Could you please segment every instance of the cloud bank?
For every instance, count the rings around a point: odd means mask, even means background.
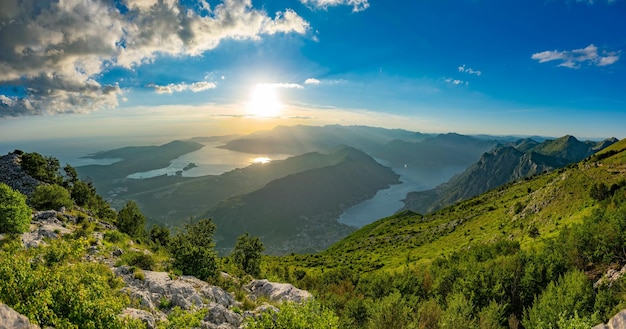
[[[620,57],[620,53],[616,51],[605,51],[599,52],[598,48],[592,44],[582,49],[576,49],[569,51],[559,51],[555,50],[551,51],[545,51],[533,54],[531,58],[538,61],[540,63],[555,61],[559,62],[558,66],[575,69],[580,68],[582,64],[601,67],[611,65],[617,62]]]
[[[131,69],[156,60],[158,56],[198,56],[217,47],[225,39],[243,40],[281,33],[305,34],[310,24],[291,9],[275,13],[271,18],[265,11],[254,9],[251,0],[225,0],[213,8],[204,0],[200,0],[197,6],[193,8],[182,6],[178,0],[124,0],[117,2],[105,0],[1,0],[0,5],[0,117],[52,113],[76,113],[117,106],[123,91],[117,84],[104,84],[98,81],[103,73],[115,67]],[[210,83],[197,83],[183,87],[196,92],[212,88]],[[157,92],[178,91],[180,85],[154,86]]]

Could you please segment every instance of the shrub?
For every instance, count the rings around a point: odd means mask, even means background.
[[[170,251],[173,258],[173,266],[187,275],[192,275],[204,280],[214,278],[217,269],[216,258],[216,254],[214,250],[213,235],[215,230],[215,226],[211,219],[205,219],[193,224],[189,223],[185,225],[185,230],[176,234],[172,239],[170,246]]]
[[[245,328],[250,329],[307,329],[311,328],[320,329],[332,329],[339,328],[339,318],[331,311],[323,307],[318,303],[312,300],[302,304],[283,303],[280,307],[280,309],[276,314],[272,311],[265,312],[258,318],[251,317],[246,319],[246,323]]]
[[[122,319],[118,316],[129,303],[128,297],[120,292],[121,283],[106,265],[93,263],[66,263],[62,260],[52,268],[23,255],[0,253],[0,300],[42,327],[71,328],[107,328],[120,329],[125,327]]]
[[[65,207],[70,208],[73,204],[73,200],[72,200],[69,192],[64,188],[58,185],[39,185],[31,196],[30,202],[34,208],[39,210],[58,209]]]
[[[22,233],[28,230],[31,219],[31,211],[26,202],[26,197],[19,192],[12,189],[7,185],[3,183],[0,183],[0,233]]]
[[[34,178],[43,182],[51,184],[60,184],[62,180],[60,173],[59,175],[60,164],[58,159],[51,157],[45,157],[35,152],[31,153],[25,153],[21,155],[21,168]]]
[[[262,253],[264,250],[264,246],[258,237],[251,237],[247,232],[237,239],[235,247],[231,256],[234,262],[240,270],[247,274],[257,277],[260,275],[260,265]]]
[[[139,252],[124,254],[123,257],[130,266],[135,266],[141,269],[146,270],[154,270],[156,263],[155,259],[153,255],[146,254]]]
[[[126,236],[122,233],[118,231],[109,231],[105,233],[104,232],[104,237],[105,241],[108,241],[112,243],[116,243],[119,242],[124,241],[125,237]]]
[[[132,237],[140,237],[144,235],[144,226],[146,221],[145,217],[141,213],[137,204],[133,201],[129,201],[119,212],[117,218],[117,223],[118,229],[122,232],[127,234]]]
[[[579,317],[586,318],[590,316],[593,309],[595,296],[593,286],[584,273],[584,272],[575,271],[567,273],[556,282],[552,281],[543,292],[540,296],[536,298],[531,308],[526,311],[522,323],[525,328],[556,328],[559,322],[566,322]]]

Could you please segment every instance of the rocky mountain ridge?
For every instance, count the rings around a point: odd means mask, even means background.
[[[421,213],[428,213],[459,201],[465,200],[512,181],[523,179],[564,167],[571,163],[579,161],[615,143],[618,139],[612,138],[597,142],[588,141],[584,142],[579,141],[573,136],[568,135],[554,140],[547,140],[541,143],[536,142],[530,139],[524,139],[498,147],[491,151],[483,154],[479,160],[462,173],[454,177],[449,181],[431,190],[408,193],[403,210],[409,210]]]
[[[34,190],[41,182],[25,173],[21,166],[21,158],[20,156],[23,152],[16,150],[0,157],[0,183],[4,183],[13,189],[18,191],[24,195],[28,195],[32,194]]]

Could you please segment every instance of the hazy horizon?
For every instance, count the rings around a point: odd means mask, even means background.
[[[397,2],[371,0],[343,1],[290,0],[278,2],[239,0],[227,1],[112,1],[70,2],[9,0],[0,2],[0,46],[7,51],[0,53],[0,141],[64,138],[108,138],[151,136],[164,139],[248,133],[281,125],[364,125],[432,133],[562,136],[568,134],[583,138],[626,137],[623,126],[626,121],[626,65],[621,57],[626,44],[620,32],[626,29],[626,1],[477,1]]]

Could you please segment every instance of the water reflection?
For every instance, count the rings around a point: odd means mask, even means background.
[[[178,158],[173,160],[168,167],[144,172],[134,173],[126,177],[133,179],[142,179],[166,175],[172,176],[177,175],[184,177],[197,177],[209,175],[219,175],[225,172],[238,168],[243,168],[255,163],[264,164],[272,161],[285,159],[291,156],[287,154],[253,154],[237,152],[216,147],[223,144],[220,142],[207,142],[202,149],[183,155]]]

